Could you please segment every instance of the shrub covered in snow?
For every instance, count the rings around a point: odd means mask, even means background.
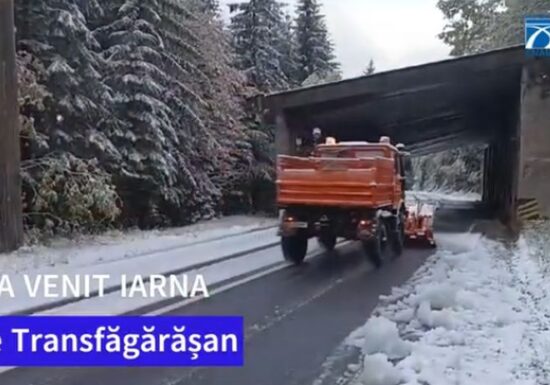
[[[69,154],[65,154],[44,161],[38,172],[32,178],[30,173],[24,173],[26,185],[33,188],[28,194],[27,221],[31,221],[36,226],[49,232],[56,230],[66,232],[80,231],[84,229],[95,230],[104,228],[106,224],[113,223],[120,213],[118,197],[109,175],[99,168],[96,161],[79,159]]]

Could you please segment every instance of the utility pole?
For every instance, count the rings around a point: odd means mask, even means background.
[[[14,7],[13,0],[0,0],[0,252],[14,250],[21,246],[23,239],[20,166],[19,122],[18,101],[15,42]]]

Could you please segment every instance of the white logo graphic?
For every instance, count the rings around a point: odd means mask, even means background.
[[[534,25],[532,24],[527,26],[528,29],[534,29],[535,31],[531,33],[526,42],[526,49],[550,49],[550,24],[544,24]],[[548,38],[548,45],[544,46],[535,45],[539,36],[545,34]]]

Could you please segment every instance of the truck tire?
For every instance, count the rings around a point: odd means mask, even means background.
[[[308,244],[308,238],[304,235],[299,234],[294,236],[281,237],[281,245],[283,253],[284,259],[296,265],[300,265],[304,260],[307,252]]]
[[[322,247],[324,249],[327,251],[331,251],[334,250],[335,246],[336,246],[337,238],[335,235],[331,234],[322,234],[318,236],[318,242]]]
[[[386,246],[386,242],[384,240],[385,231],[386,227],[382,220],[378,220],[378,224],[377,228],[376,233],[373,238],[367,241],[363,241],[363,248],[366,255],[376,268],[380,268],[383,264]]]

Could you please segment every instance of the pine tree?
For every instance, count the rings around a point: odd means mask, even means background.
[[[117,165],[117,182],[126,205],[124,214],[128,221],[144,226],[180,223],[186,216],[190,222],[196,220],[195,216],[211,210],[210,194],[200,194],[205,190],[203,174],[193,172],[196,166],[192,158],[193,142],[189,140],[197,130],[202,130],[201,122],[192,107],[197,98],[181,81],[184,71],[167,51],[165,41],[159,27],[162,21],[160,1],[156,0],[125,0],[121,1],[109,1],[111,20],[96,31],[111,70],[106,77],[107,84],[117,91],[114,101],[117,115],[125,124],[111,133],[111,139],[123,155],[123,162]],[[203,202],[204,211],[198,210]]]
[[[251,1],[233,4],[229,7],[232,14],[230,26],[234,46],[237,56],[236,64],[238,69],[242,70],[248,79],[248,83],[262,92],[287,89],[289,81],[284,71],[284,60],[281,47],[284,36],[284,21],[281,3],[276,0],[249,0]]]
[[[122,158],[105,133],[117,123],[111,107],[114,92],[101,80],[105,65],[100,53],[100,47],[89,27],[95,17],[100,17],[103,11],[96,1],[85,2],[86,7],[81,9],[82,1],[45,0],[40,2],[17,2],[16,15],[17,37],[21,71],[24,75],[22,91],[28,93],[21,105],[24,125],[22,134],[24,198],[27,223],[54,231],[98,227],[108,224],[116,217],[118,198],[110,183],[110,176],[100,164],[105,161],[116,163]],[[38,89],[44,89],[44,97],[36,97]],[[29,86],[24,79],[34,79]],[[38,101],[29,104],[27,98]]]
[[[439,0],[437,5],[448,22],[443,31],[439,35],[440,39],[452,47],[451,55],[456,56],[478,52],[480,48],[479,42],[483,39],[490,38],[487,33],[492,17],[495,13],[500,1],[498,0],[481,1],[475,0]]]
[[[338,71],[339,65],[335,60],[333,48],[323,16],[321,12],[321,7],[317,0],[299,0],[297,11],[296,31],[297,37],[297,47],[299,59],[299,79],[301,83],[314,74],[321,78],[325,78],[330,74]]]
[[[74,230],[113,223],[123,207],[122,223],[144,227],[183,224],[210,217],[220,212],[233,212],[249,208],[252,190],[256,201],[262,202],[261,191],[273,191],[273,128],[261,126],[257,111],[246,107],[245,99],[254,96],[258,87],[265,91],[287,88],[294,72],[291,22],[277,1],[257,0],[241,14],[244,20],[260,21],[253,27],[241,24],[256,40],[238,55],[233,50],[234,35],[227,34],[219,18],[218,2],[214,0],[45,0],[41,2],[17,2],[19,64],[24,92],[20,102],[24,132],[22,139],[26,210],[34,212],[27,223],[45,228],[58,227]],[[239,68],[247,70],[244,74],[233,66],[237,63],[250,63]]]
[[[199,54],[196,58],[195,66],[200,69],[203,74],[203,79],[207,80],[195,85],[197,93],[202,91],[201,95],[207,106],[203,112],[205,121],[217,141],[216,157],[207,159],[204,161],[216,161],[215,167],[210,174],[213,181],[221,190],[222,197],[221,208],[224,213],[242,212],[250,208],[249,196],[247,191],[249,175],[252,164],[252,153],[245,122],[245,114],[244,103],[246,96],[252,92],[245,86],[246,78],[232,66],[235,61],[235,54],[231,45],[230,35],[224,30],[222,21],[218,19],[218,11],[203,7],[204,0],[189,1],[194,17],[188,18],[184,25],[194,32]]]
[[[291,16],[289,13],[285,13],[283,21],[281,26],[280,45],[278,49],[281,54],[281,64],[283,72],[288,80],[289,87],[295,87],[300,85],[299,72],[299,60],[296,41],[295,27]]]
[[[19,2],[16,17],[19,49],[27,51],[40,61],[46,69],[44,81],[52,95],[42,117],[43,125],[50,128],[49,143],[51,150],[62,148],[81,155],[107,157],[115,161],[119,158],[119,154],[102,131],[113,123],[111,105],[113,91],[101,80],[101,73],[104,69],[105,64],[99,53],[100,46],[87,25],[88,21],[78,5],[69,0],[47,0],[40,2]],[[100,9],[95,10],[100,13]]]
[[[373,59],[370,59],[368,66],[367,66],[363,72],[363,75],[369,75],[373,74],[376,70]]]
[[[230,8],[232,15],[230,29],[237,58],[237,68],[244,72],[250,89],[246,96],[251,97],[258,92],[269,92],[286,89],[299,83],[295,80],[296,73],[295,50],[293,45],[291,20],[284,15],[282,4],[275,0],[251,0],[243,3],[233,4]],[[252,156],[246,188],[249,192],[253,209],[262,211],[271,210],[270,204],[265,203],[273,201],[274,183],[274,128],[263,124],[261,117],[263,111],[259,111],[256,106],[249,103],[246,109],[247,134]]]

